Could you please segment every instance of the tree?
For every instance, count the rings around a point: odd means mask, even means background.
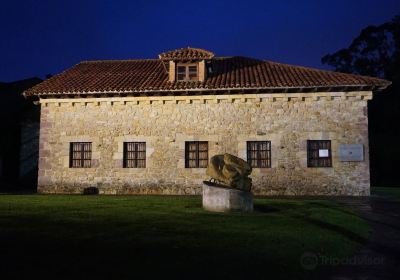
[[[398,123],[400,116],[400,16],[396,16],[391,21],[378,26],[369,26],[362,30],[359,36],[355,38],[348,48],[342,49],[332,54],[325,55],[321,60],[323,64],[333,66],[335,71],[356,74],[380,77],[392,81],[392,85],[383,92],[374,95],[374,99],[368,103],[369,125],[370,159],[371,165],[371,181],[372,185],[390,186],[400,186],[400,177],[398,173],[397,165],[400,158],[400,147],[399,143],[400,135],[400,126]]]
[[[355,38],[349,47],[338,51],[336,53],[327,55],[322,58],[322,63],[335,67],[335,71],[364,75],[381,77],[392,80],[399,79],[400,65],[400,16],[396,16],[392,21],[383,24],[379,26],[369,26],[362,30],[359,36]]]

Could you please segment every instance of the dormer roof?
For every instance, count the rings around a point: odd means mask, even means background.
[[[159,54],[159,58],[162,60],[197,60],[210,59],[214,57],[214,53],[203,49],[197,48],[185,47],[187,48],[182,48],[169,51]]]

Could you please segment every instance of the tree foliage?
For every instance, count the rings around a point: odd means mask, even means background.
[[[322,63],[334,67],[335,71],[365,75],[382,77],[392,80],[399,80],[400,62],[400,14],[391,21],[378,26],[369,26],[362,30],[359,36],[355,38],[349,47],[327,55],[322,58]]]
[[[332,54],[328,54],[322,58],[322,63],[334,67],[334,71],[380,77],[392,81],[392,85],[382,92],[375,94],[373,100],[368,103],[369,129],[369,150],[371,169],[371,184],[377,186],[400,186],[400,178],[398,175],[398,158],[400,158],[400,147],[397,142],[400,137],[400,127],[398,123],[400,115],[400,16],[396,16],[391,21],[378,26],[369,26],[362,30],[358,37],[355,38],[348,48],[342,49]]]

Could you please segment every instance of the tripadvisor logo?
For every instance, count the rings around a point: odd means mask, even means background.
[[[382,265],[385,261],[384,257],[377,257],[365,255],[359,255],[348,257],[340,257],[326,256],[309,252],[305,252],[300,259],[300,263],[304,270],[313,270],[319,265],[327,266],[348,265],[346,266],[355,265]]]
[[[316,268],[318,263],[318,256],[315,254],[310,252],[306,252],[301,256],[300,261],[301,265],[304,269],[308,270],[312,270]]]

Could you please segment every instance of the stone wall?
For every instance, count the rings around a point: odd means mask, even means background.
[[[372,92],[340,92],[335,93],[274,94],[168,97],[142,97],[67,99],[42,99],[38,192],[44,193],[82,193],[83,188],[91,186],[98,187],[101,194],[201,194],[202,181],[207,179],[204,168],[185,168],[184,161],[185,141],[197,140],[209,141],[209,158],[213,155],[226,152],[246,159],[246,140],[271,140],[272,168],[254,169],[252,174],[254,195],[370,195],[369,175],[367,101],[372,96]],[[307,168],[307,149],[306,144],[308,140],[331,140],[333,168]],[[122,168],[123,141],[146,141],[146,168]],[[92,141],[92,168],[69,168],[69,142]],[[338,154],[338,144],[364,144],[365,160],[360,162],[340,162]]]

